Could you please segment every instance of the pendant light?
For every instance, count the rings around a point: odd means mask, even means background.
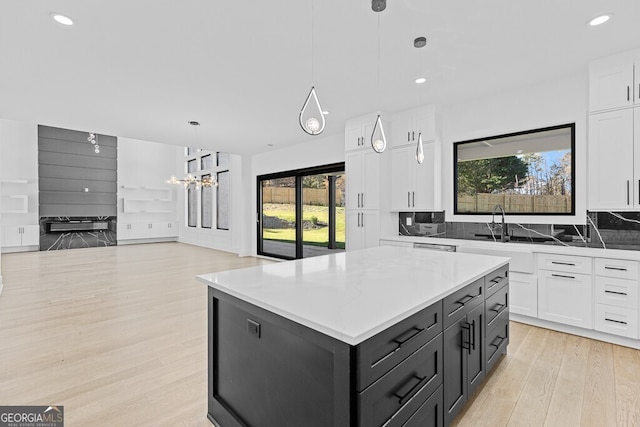
[[[386,148],[386,137],[384,131],[380,114],[378,114],[375,123],[371,137],[371,145],[374,151],[381,154]],[[386,0],[372,0],[372,10],[378,13],[384,10],[386,7]],[[380,92],[380,15],[378,14],[378,92]]]
[[[311,73],[312,87],[304,103],[299,115],[299,123],[304,132],[310,135],[317,135],[323,132],[326,124],[323,111],[318,99],[314,85],[314,60],[313,56],[314,44],[314,1],[311,0]]]
[[[419,130],[419,134],[416,149],[416,160],[418,164],[422,164],[425,158],[424,153],[423,143],[422,139],[421,130]],[[419,37],[414,40],[414,47],[418,49],[423,48],[426,44],[426,37]],[[422,77],[418,77],[416,80],[416,84],[422,84],[426,82],[426,78]],[[420,52],[419,61],[419,69],[421,65],[421,54]]]

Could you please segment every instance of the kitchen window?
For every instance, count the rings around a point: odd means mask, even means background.
[[[575,215],[575,123],[489,137],[454,143],[454,213],[459,215],[492,214],[495,207],[500,205],[508,215]]]

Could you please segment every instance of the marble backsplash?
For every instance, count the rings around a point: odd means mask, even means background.
[[[40,217],[40,250],[44,251],[96,247],[113,246],[117,245],[116,222],[116,216],[102,216],[98,217]]]
[[[508,223],[506,234],[511,242],[515,242],[617,249],[640,250],[640,212],[587,212],[587,223],[566,225],[554,224],[514,223]],[[444,212],[400,212],[399,217],[399,234],[404,235],[438,237],[488,241],[501,241],[501,225],[482,222],[446,222]]]

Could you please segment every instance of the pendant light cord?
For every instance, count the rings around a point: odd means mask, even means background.
[[[379,97],[380,89],[380,40],[380,13],[377,14],[378,22],[378,71],[378,95]]]
[[[314,86],[314,0],[311,0],[311,68],[312,86]]]

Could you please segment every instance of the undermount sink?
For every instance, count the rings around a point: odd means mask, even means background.
[[[457,249],[458,252],[480,254],[507,257],[511,258],[509,262],[510,270],[525,273],[533,273],[533,254],[530,250],[520,247],[517,245],[507,245],[503,248],[499,248],[486,246],[459,246]]]

